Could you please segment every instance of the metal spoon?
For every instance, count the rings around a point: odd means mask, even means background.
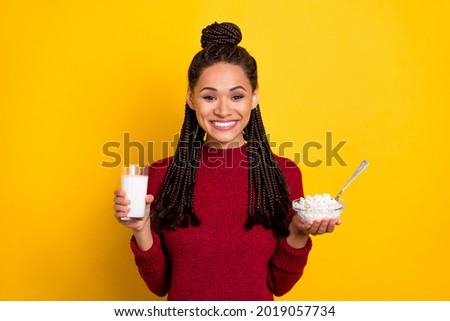
[[[368,161],[364,160],[362,162],[351,177],[340,191],[335,198],[336,201],[339,201],[340,196],[342,193],[350,184],[368,165]]]

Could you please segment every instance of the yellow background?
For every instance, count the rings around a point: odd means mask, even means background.
[[[286,156],[293,157],[308,142],[314,141],[324,145],[326,132],[333,132],[333,145],[347,141],[339,153],[348,165],[343,167],[335,161],[329,166],[308,167],[301,163],[306,194],[337,193],[363,158],[370,162],[369,167],[344,194],[347,204],[342,225],[331,235],[314,237],[314,245],[304,277],[283,300],[450,300],[450,214],[448,201],[449,113],[449,1],[378,0],[226,1],[219,0],[197,1],[2,1],[0,5],[0,147],[1,153],[0,300],[155,300],[137,273],[129,246],[130,232],[113,220],[112,191],[119,186],[119,169],[101,166],[102,162],[112,160],[101,151],[104,144],[111,141],[122,142],[124,133],[130,133],[132,141],[154,142],[154,159],[164,154],[162,141],[171,141],[181,127],[187,82],[186,75],[191,58],[200,48],[200,29],[213,22],[232,21],[242,27],[243,44],[255,57],[259,63],[261,107],[266,128],[275,143],[294,142]],[[323,150],[311,150],[310,160],[326,159]]]

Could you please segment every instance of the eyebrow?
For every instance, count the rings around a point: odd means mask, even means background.
[[[247,91],[243,86],[239,85],[234,87],[233,87],[229,90],[231,91],[238,90],[236,89],[241,89],[245,91]]]
[[[204,87],[199,91],[201,92],[207,90],[215,91],[217,92],[218,90],[216,88],[212,87]],[[234,87],[233,87],[229,90],[230,92],[238,89],[243,89],[241,90],[247,91],[243,86],[239,85]]]

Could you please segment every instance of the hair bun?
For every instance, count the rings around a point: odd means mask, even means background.
[[[215,44],[222,45],[227,44],[237,46],[242,39],[242,35],[240,30],[238,26],[232,23],[226,22],[218,24],[220,23],[215,22],[202,30],[201,45],[204,49],[206,46]]]

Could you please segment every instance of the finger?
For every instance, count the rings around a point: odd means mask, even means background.
[[[122,189],[116,189],[114,192],[114,194],[115,196],[124,197],[126,196],[126,192]]]
[[[116,212],[114,215],[114,216],[119,222],[123,222],[125,218],[126,220],[128,214],[124,212]]]
[[[147,204],[149,204],[153,202],[154,198],[154,196],[150,194],[147,194],[145,200]]]
[[[130,204],[130,200],[124,197],[116,197],[113,199],[114,203],[121,205],[128,205]]]
[[[308,230],[308,234],[309,233],[313,235],[316,235],[321,222],[316,220],[312,222],[312,224]]]
[[[336,219],[330,219],[327,226],[326,232],[329,233],[333,232],[335,228],[336,223]]]
[[[114,209],[116,213],[123,213],[127,214],[130,210],[131,209],[127,206],[117,205],[117,204],[113,206],[113,210]]]
[[[327,230],[328,225],[329,221],[330,220],[324,219],[320,221],[320,224],[317,230],[317,234],[324,234]]]

